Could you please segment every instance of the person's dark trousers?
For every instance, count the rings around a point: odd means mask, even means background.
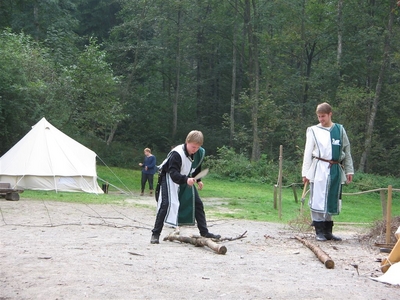
[[[169,201],[167,187],[166,177],[164,176],[161,183],[161,190],[162,198],[157,201],[162,201],[159,210],[158,210],[156,218],[154,227],[152,231],[154,235],[158,236],[160,235],[163,228],[164,223],[165,219],[168,209],[169,205]]]
[[[145,189],[145,185],[147,180],[146,173],[145,175],[142,171],[141,178],[141,193],[143,193]]]
[[[154,174],[148,174],[148,175],[149,188],[152,192],[153,188]]]
[[[142,173],[141,182],[141,192],[143,193],[145,189],[145,185],[148,180],[149,183],[149,188],[152,192],[153,188],[154,174],[148,174]]]
[[[196,188],[195,190],[195,217],[200,234],[201,235],[203,236],[207,234],[208,232],[205,213],[204,208],[203,202],[201,200],[198,194],[198,192]]]

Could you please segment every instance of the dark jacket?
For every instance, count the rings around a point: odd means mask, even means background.
[[[153,174],[153,176],[156,172],[156,158],[154,155],[147,156],[145,156],[142,168],[142,172],[145,174]],[[145,168],[147,165],[147,171]]]

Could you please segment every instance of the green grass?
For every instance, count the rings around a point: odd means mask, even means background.
[[[299,200],[296,204],[292,188],[282,188],[281,215],[279,213],[279,201],[274,205],[274,189],[273,185],[261,183],[233,181],[221,179],[211,174],[203,179],[204,189],[199,192],[204,202],[207,216],[213,219],[219,218],[224,219],[229,218],[286,223],[299,218],[301,203],[302,188],[297,186],[296,193]],[[20,197],[42,200],[104,204],[109,203],[118,204],[128,197],[132,197],[119,192],[123,190],[138,195],[140,191],[140,171],[117,168],[98,167],[98,176],[111,184],[108,194],[95,195],[84,193],[74,193],[47,191],[25,191]],[[343,196],[342,213],[334,218],[336,222],[367,223],[371,224],[378,220],[382,219],[382,210],[379,192],[365,194]],[[400,192],[393,192],[392,216],[400,216]],[[353,193],[359,190],[350,184],[344,188],[344,193]],[[308,217],[309,211],[306,198],[304,213]],[[381,188],[373,185],[369,189]],[[99,181],[100,187],[103,182]]]
[[[301,197],[302,191],[301,187],[297,187],[296,192],[298,201],[296,204],[294,193],[292,188],[288,188],[282,189],[281,204],[281,212],[279,215],[279,198],[274,206],[274,189],[272,185],[263,184],[225,181],[223,180],[215,179],[209,178],[205,179],[205,190],[200,192],[202,197],[205,198],[206,208],[208,205],[211,209],[219,207],[224,209],[217,209],[211,213],[217,217],[228,218],[232,217],[236,218],[263,221],[280,222],[287,222],[295,219],[299,216],[301,205]],[[342,214],[335,216],[335,220],[339,222],[364,223],[372,223],[382,218],[382,209],[379,193],[369,193],[371,194],[353,195],[344,195],[342,201]],[[400,216],[400,197],[399,193],[393,193],[392,216]],[[214,206],[206,198],[222,198],[227,200],[220,202]],[[309,216],[309,211],[307,203],[308,194],[304,206],[304,213]],[[348,191],[346,186],[344,192],[349,193],[354,191]]]

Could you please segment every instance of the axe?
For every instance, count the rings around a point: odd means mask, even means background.
[[[197,174],[197,175],[193,178],[197,180],[202,178],[206,176],[208,174],[209,170],[208,168],[204,170]]]
[[[208,174],[209,170],[208,168],[204,170],[197,174],[194,178],[196,181],[199,179],[204,177]]]

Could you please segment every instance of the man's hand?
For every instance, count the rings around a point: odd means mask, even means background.
[[[346,176],[347,180],[346,183],[348,184],[352,182],[353,178],[353,174],[347,174]]]
[[[202,190],[204,185],[202,181],[199,181],[198,184],[198,190]]]

